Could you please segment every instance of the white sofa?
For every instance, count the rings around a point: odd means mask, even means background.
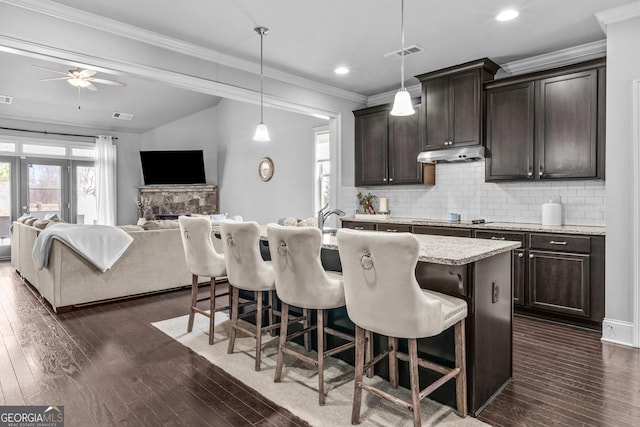
[[[75,306],[191,285],[191,274],[187,268],[179,229],[141,230],[125,230],[133,237],[133,241],[126,251],[110,269],[103,273],[92,265],[62,241],[54,240],[51,249],[48,268],[36,271],[31,253],[36,238],[41,229],[14,221],[12,231],[11,263],[14,267],[51,305],[56,313],[68,311]]]

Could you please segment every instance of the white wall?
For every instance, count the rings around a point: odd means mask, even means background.
[[[607,202],[606,279],[605,320],[603,327],[603,338],[628,344],[632,343],[634,296],[633,270],[638,260],[632,258],[633,205],[633,170],[639,167],[633,158],[632,80],[640,78],[640,57],[637,53],[640,45],[640,16],[635,18],[612,23],[607,26],[607,148],[606,157],[607,181],[606,198]]]
[[[203,150],[205,169],[206,183],[217,185],[217,111],[216,106],[202,111],[156,128],[141,135],[141,150]],[[140,159],[138,155],[138,169],[141,173]]]
[[[299,218],[314,216],[313,205],[313,128],[328,123],[324,120],[283,111],[265,108],[264,120],[269,129],[271,142],[254,142],[252,138],[260,116],[258,106],[231,100],[223,99],[217,107],[218,121],[221,125],[218,131],[218,182],[220,194],[220,210],[231,215],[242,215],[244,219],[265,223],[277,221],[279,218],[289,216]],[[274,165],[274,176],[269,182],[263,182],[258,175],[258,164],[260,159],[266,156],[272,158]]]
[[[440,164],[436,166],[436,186],[415,185],[407,186],[343,187],[343,209],[350,214],[358,208],[356,196],[357,192],[370,192],[379,197],[387,197],[392,216],[428,218],[445,220],[448,212],[460,213],[463,221],[482,218],[487,221],[504,222],[541,223],[541,204],[549,201],[551,196],[560,196],[563,207],[563,225],[605,226],[605,181],[599,180],[550,182],[546,181],[535,182],[489,183],[485,182],[485,161],[462,163]]]

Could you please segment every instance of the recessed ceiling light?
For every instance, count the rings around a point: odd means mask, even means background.
[[[347,74],[349,73],[349,69],[347,67],[343,66],[338,66],[340,67],[335,68],[334,72],[337,74],[342,75]]]
[[[511,9],[507,10],[505,10],[496,15],[495,19],[498,21],[508,21],[516,18],[519,14],[519,12],[515,10]]]

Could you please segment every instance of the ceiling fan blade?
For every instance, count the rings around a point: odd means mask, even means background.
[[[78,74],[79,77],[82,78],[90,77],[96,74],[97,72],[97,71],[89,69],[82,69]]]
[[[86,88],[91,91],[96,91],[98,90],[97,87],[92,84],[89,84]]]
[[[48,68],[37,65],[32,65],[32,67],[41,69],[45,70],[59,74],[66,75],[68,75],[68,72],[63,72],[61,71]]]
[[[113,85],[124,87],[128,86],[127,85],[126,83],[115,81],[102,79],[98,78],[89,77],[85,79],[85,80],[97,83]]]
[[[40,79],[40,81],[48,81],[63,80],[67,80],[70,78],[67,76],[65,77],[58,77],[48,78]]]

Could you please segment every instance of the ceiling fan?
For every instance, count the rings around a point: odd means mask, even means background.
[[[67,82],[73,86],[80,88],[85,88],[91,91],[97,91],[97,87],[92,84],[97,83],[126,87],[126,83],[110,80],[102,79],[94,77],[97,71],[88,69],[84,69],[78,68],[64,72],[36,65],[32,65],[33,67],[49,71],[58,74],[65,76],[63,77],[54,77],[41,79],[41,81],[67,80]]]

